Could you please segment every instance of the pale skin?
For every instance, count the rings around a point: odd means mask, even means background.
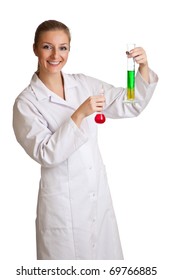
[[[33,49],[35,54],[38,58],[39,68],[39,72],[37,73],[40,79],[47,87],[61,98],[65,99],[64,85],[62,76],[61,71],[63,67],[67,62],[70,49],[70,44],[68,35],[62,30],[52,30],[50,31],[42,32],[39,38],[39,40],[36,46],[34,44]],[[80,127],[82,120],[86,117],[96,112],[102,112],[105,102],[105,98],[103,94],[95,96],[91,96],[82,103],[75,112],[71,116],[72,119],[78,127]],[[139,70],[144,80],[149,84],[149,71],[146,53],[143,48],[137,47],[130,51],[130,53],[126,56],[130,57],[134,57],[137,64],[139,64]]]
[[[136,63],[139,64],[139,71],[143,78],[148,84],[149,82],[149,71],[147,57],[144,49],[140,47],[137,47],[135,48],[128,53],[126,51],[127,57],[131,58],[132,57],[133,57]]]

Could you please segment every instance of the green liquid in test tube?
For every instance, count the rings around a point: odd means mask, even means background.
[[[135,99],[135,62],[133,58],[127,58],[127,102],[130,101],[128,102],[132,101],[132,103]],[[130,52],[130,50],[131,50],[135,48],[135,44],[127,44],[127,51]]]

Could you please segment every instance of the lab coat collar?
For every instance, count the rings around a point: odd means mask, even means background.
[[[62,77],[63,75],[65,89],[72,88],[77,86],[77,83],[73,75],[70,75],[62,72]]]
[[[42,81],[41,81],[36,73],[34,73],[30,83],[33,90],[38,101],[41,101],[46,99],[50,99],[51,101],[59,103],[67,106],[70,105],[67,100],[64,100],[58,96],[53,92],[46,87]],[[77,83],[73,76],[68,74],[62,73],[64,81],[65,92],[66,90],[77,86]]]

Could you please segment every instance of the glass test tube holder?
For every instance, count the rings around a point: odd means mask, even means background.
[[[135,62],[134,58],[128,58],[127,56],[127,88],[126,99],[122,102],[127,103],[135,103],[139,102],[135,99]],[[135,44],[127,44],[127,52],[131,52],[129,51],[135,48]]]

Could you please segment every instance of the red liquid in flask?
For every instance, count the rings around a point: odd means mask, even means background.
[[[106,120],[106,118],[104,114],[97,114],[95,117],[95,122],[99,124],[101,124],[105,122]]]

